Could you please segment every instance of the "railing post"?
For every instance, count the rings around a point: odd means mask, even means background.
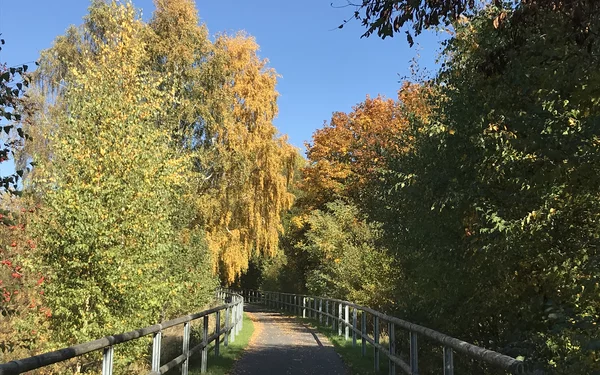
[[[216,339],[215,344],[215,349],[214,353],[217,358],[220,354],[219,352],[220,350],[220,343],[221,329],[220,331],[221,325],[221,319],[220,311],[216,311],[216,315],[215,317],[216,321],[215,326]]]
[[[103,353],[102,374],[103,375],[112,375],[113,369],[113,368],[114,346],[109,346],[105,348],[104,347]]]
[[[356,346],[357,336],[356,338],[357,322],[357,310],[355,306],[353,309],[353,318],[352,329],[353,327],[352,334],[352,339],[353,343],[352,344],[354,348]]]
[[[446,347],[443,348],[444,362],[444,375],[454,375],[453,356],[453,352],[452,348]]]
[[[322,302],[323,302],[321,298],[319,298],[319,323],[322,324],[323,317],[322,312],[322,304],[323,306]]]
[[[366,326],[366,312],[362,310],[361,315],[361,331],[362,335],[361,336],[362,356],[366,356],[366,337],[367,333]]]
[[[342,303],[338,303],[338,336],[342,336],[342,321],[343,317],[342,314],[342,310],[343,308]]]
[[[389,351],[390,355],[389,364],[389,375],[396,375],[396,366],[395,362],[391,360],[391,357],[395,355],[396,354],[395,343],[395,325],[391,322],[388,323],[389,339]]]
[[[374,339],[375,345],[373,346],[374,348],[374,368],[377,373],[380,369],[380,354],[378,346],[379,344],[380,329],[379,326],[379,317],[375,316],[374,317]]]
[[[183,375],[187,375],[188,373],[189,357],[189,351],[190,329],[190,323],[185,321],[184,325],[183,342],[182,354],[184,354],[185,358],[182,364],[181,370],[181,374]]]
[[[416,333],[411,331],[409,335],[410,339],[410,361],[411,375],[418,375],[418,348],[417,335]]]
[[[345,305],[345,315],[344,319],[345,325],[345,340],[347,341],[349,338],[349,332],[350,328],[349,323],[350,323],[349,318],[349,306],[347,305]]]
[[[208,333],[209,319],[208,315],[204,315],[203,328],[203,340],[204,346],[201,353],[201,373],[206,373],[207,369],[208,351]],[[186,373],[187,371],[187,363],[186,365]]]
[[[224,339],[224,346],[227,347],[229,343],[229,337],[230,333],[229,329],[230,313],[230,307],[228,306],[226,306],[225,311],[225,325],[224,330],[225,328]]]
[[[160,330],[153,335],[153,339],[152,360],[151,371],[159,371],[160,365],[161,345],[162,331]]]
[[[237,313],[235,304],[232,307],[232,311],[230,315],[231,321],[231,328],[230,343],[231,343],[235,342],[236,330],[236,313]]]
[[[240,333],[244,327],[244,300],[241,300],[240,303],[240,328],[238,331],[238,333]]]
[[[242,310],[243,306],[241,302],[239,302],[237,306],[237,326],[236,335],[238,335],[241,330],[242,326]]]
[[[329,308],[329,300],[326,300],[325,307],[325,312],[326,314],[325,316],[326,324],[325,324],[328,328],[329,326],[329,318],[330,320],[329,313],[330,315]]]
[[[298,308],[297,295],[294,294],[293,299],[293,313],[294,315],[298,315]]]
[[[302,312],[302,317],[305,318],[306,318],[306,297],[303,296],[302,299],[302,307],[303,305]]]

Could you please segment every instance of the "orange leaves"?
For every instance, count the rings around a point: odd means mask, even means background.
[[[317,206],[329,200],[342,196],[351,196],[357,193],[369,179],[373,178],[379,169],[384,166],[389,155],[399,153],[406,149],[405,131],[408,125],[408,116],[405,106],[399,102],[379,96],[374,99],[367,97],[365,101],[359,104],[349,114],[338,112],[334,113],[330,123],[313,133],[313,142],[307,145],[310,164],[304,171],[303,188],[310,192]]]
[[[379,96],[375,98],[367,97],[365,101],[356,105],[350,113],[335,112],[330,122],[313,134],[312,144],[307,144],[309,164],[303,171],[303,188],[308,192],[313,205],[317,207],[330,200],[342,197],[356,197],[368,181],[377,177],[381,169],[385,167],[391,157],[408,151],[411,145],[412,139],[407,130],[409,125],[419,127],[428,121],[431,108],[427,99],[432,87],[428,85],[422,85],[405,82],[399,91],[397,101]]]

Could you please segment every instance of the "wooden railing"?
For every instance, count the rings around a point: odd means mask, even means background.
[[[522,361],[497,352],[486,349],[449,336],[431,329],[403,320],[351,302],[330,298],[297,294],[251,290],[237,291],[250,303],[258,303],[274,309],[284,310],[303,317],[316,319],[322,324],[329,326],[338,331],[338,335],[344,335],[347,341],[351,337],[353,345],[357,346],[357,339],[361,340],[362,356],[366,355],[367,343],[372,345],[374,352],[374,369],[379,372],[380,366],[380,353],[384,354],[389,362],[389,374],[395,375],[397,368],[410,375],[418,375],[419,371],[418,350],[418,337],[425,337],[442,347],[443,375],[454,375],[454,353],[460,353],[474,359],[501,369],[511,374],[543,374],[542,371],[530,369]],[[410,345],[407,362],[396,353],[396,331],[397,327],[407,331]],[[388,343],[385,347],[380,341],[383,324],[387,324]],[[373,323],[369,328],[367,325],[367,319],[370,315]]]
[[[151,370],[148,375],[154,375],[163,374],[172,369],[181,366],[181,375],[187,375],[190,357],[201,351],[201,373],[205,373],[207,369],[208,351],[209,344],[215,342],[214,353],[218,357],[221,336],[224,336],[223,341],[224,347],[234,340],[242,327],[243,317],[243,299],[239,294],[226,290],[217,290],[217,298],[221,301],[225,301],[222,305],[193,314],[180,317],[175,319],[132,331],[112,336],[107,336],[97,340],[72,346],[67,348],[15,361],[0,365],[0,375],[14,375],[37,369],[60,362],[66,361],[91,352],[103,350],[102,375],[112,375],[114,351],[116,345],[120,344],[146,336],[153,335]],[[183,325],[183,343],[182,354],[161,366],[161,342],[163,330],[172,327]],[[202,342],[190,349],[191,322],[203,318],[203,329]],[[210,315],[215,315],[215,332],[209,336],[209,319]],[[221,314],[224,310],[225,314],[224,327],[221,322]]]

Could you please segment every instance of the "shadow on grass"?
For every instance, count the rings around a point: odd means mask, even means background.
[[[285,313],[287,315],[296,319],[300,324],[304,324],[326,336],[333,345],[335,350],[341,357],[344,363],[352,374],[377,375],[389,373],[389,366],[387,357],[382,353],[380,353],[380,367],[379,371],[375,371],[374,364],[374,347],[367,342],[365,356],[362,356],[361,338],[357,338],[356,346],[353,346],[353,339],[345,340],[345,336],[339,336],[337,331],[331,327],[320,324],[318,320],[309,318],[303,318]],[[401,373],[401,370],[397,368],[397,373]]]
[[[254,330],[254,324],[244,312],[243,321],[243,327],[240,332],[235,338],[234,342],[225,347],[222,338],[220,344],[220,356],[216,357],[214,353],[215,345],[213,342],[209,347],[207,374],[214,375],[224,375],[229,373],[237,359],[239,358],[247,346]],[[190,360],[189,371],[189,375],[199,375],[201,372],[201,354],[199,353]]]

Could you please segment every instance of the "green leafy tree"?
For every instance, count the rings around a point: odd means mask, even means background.
[[[572,15],[525,4],[513,10],[488,8],[470,22],[457,26],[457,35],[448,43],[446,67],[439,75],[436,95],[431,98],[435,110],[428,122],[413,121],[411,129],[415,140],[413,152],[396,157],[379,191],[382,198],[379,210],[388,214],[377,218],[385,223],[385,230],[412,287],[401,291],[411,302],[406,314],[412,319],[480,344],[505,353],[535,361],[559,374],[591,373],[598,363],[597,349],[599,333],[595,323],[598,318],[598,214],[598,168],[597,93],[598,44],[592,36],[573,29]],[[599,21],[596,14],[585,14],[591,30],[595,30]]]
[[[79,64],[66,71],[64,97],[66,108],[54,133],[48,137],[53,157],[40,163],[40,173],[32,182],[37,189],[42,189],[43,205],[37,228],[41,244],[41,262],[48,270],[47,300],[52,310],[54,328],[60,343],[82,342],[113,332],[125,331],[156,322],[166,301],[173,299],[176,292],[175,281],[169,266],[180,255],[172,220],[176,190],[186,184],[188,172],[186,160],[169,148],[169,133],[164,129],[156,126],[155,121],[161,107],[163,93],[158,90],[161,81],[149,71],[142,36],[145,27],[136,16],[133,6],[113,3],[91,8],[91,18],[98,9],[103,17],[103,29],[90,38],[95,53],[83,52]]]
[[[367,37],[375,33],[381,38],[392,37],[399,32],[404,31],[411,46],[415,43],[413,37],[420,34],[423,30],[441,27],[453,27],[455,22],[468,19],[474,16],[482,17],[481,10],[489,6],[512,8],[517,10],[512,18],[512,22],[518,23],[522,21],[527,22],[528,13],[535,13],[538,9],[558,13],[569,19],[572,27],[569,31],[580,33],[583,38],[594,33],[589,28],[590,16],[598,10],[598,4],[593,0],[578,0],[568,1],[546,0],[487,0],[483,1],[463,0],[425,0],[421,1],[403,0],[366,0],[356,3],[350,0],[346,0],[346,4],[338,7],[354,7],[352,18],[358,20],[367,29],[362,37]],[[492,18],[495,24],[502,22],[506,16],[501,14],[494,14]],[[342,28],[349,20],[345,20],[338,28]]]
[[[349,300],[376,308],[389,309],[393,304],[393,288],[400,276],[393,257],[378,243],[382,234],[379,224],[370,223],[360,218],[361,214],[357,208],[338,200],[326,204],[326,210],[316,210],[311,212],[307,220],[308,229],[305,234],[305,240],[297,245],[299,249],[305,252],[313,265],[307,272],[306,281],[308,292],[315,295],[328,296]]]

